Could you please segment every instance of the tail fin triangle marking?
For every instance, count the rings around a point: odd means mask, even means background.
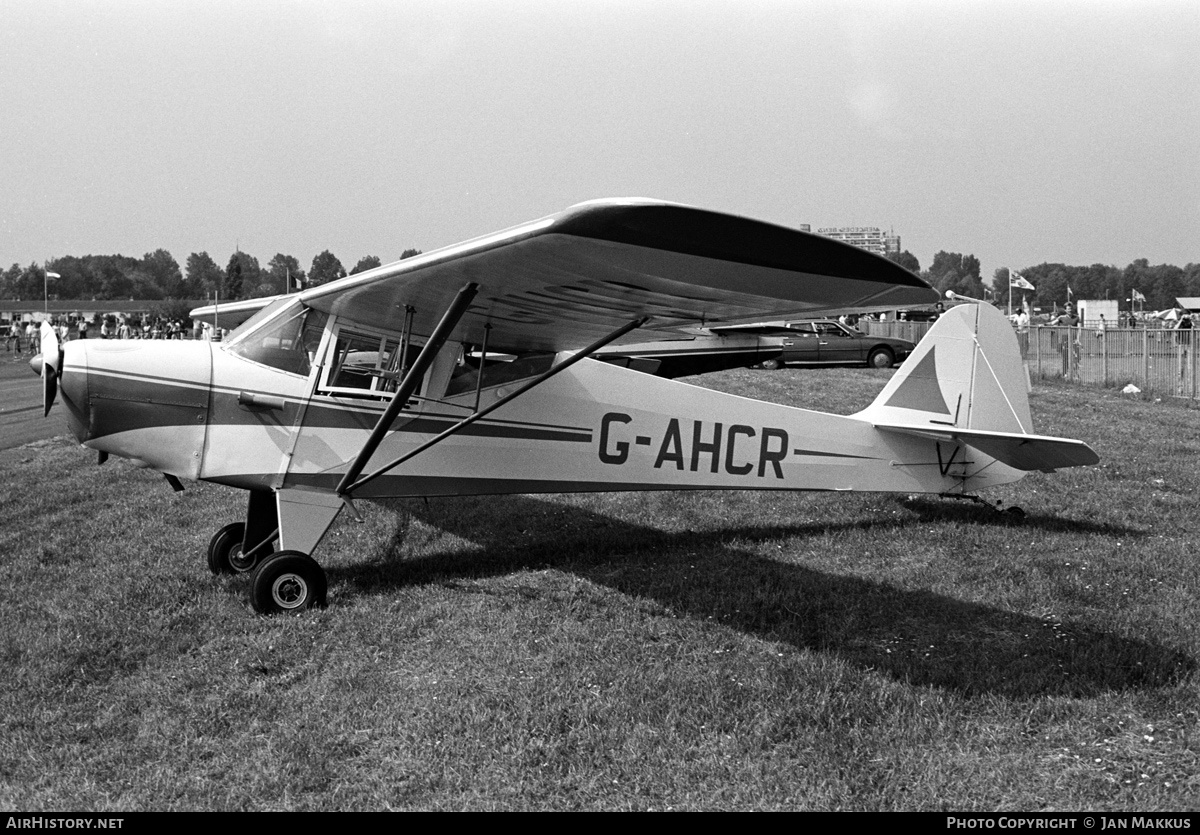
[[[935,354],[937,346],[933,346],[905,378],[884,405],[891,407],[951,416],[950,410],[946,403],[938,378]]]

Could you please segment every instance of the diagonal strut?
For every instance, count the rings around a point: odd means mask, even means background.
[[[381,443],[418,383],[465,312],[478,290],[478,284],[471,282],[462,287],[444,314],[412,366],[402,379],[386,409],[380,417],[364,445],[337,486],[336,491],[339,495],[345,495],[357,485],[353,484]]]
[[[648,322],[652,317],[647,316],[633,320],[574,354],[509,394],[480,411],[475,412],[414,449],[371,473],[345,486],[350,479],[349,471],[338,488],[338,494],[346,495],[463,429],[581,360],[587,358],[604,346]]]

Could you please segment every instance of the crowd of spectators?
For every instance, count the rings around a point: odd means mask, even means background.
[[[141,319],[118,317],[99,317],[92,319],[81,316],[66,316],[49,319],[49,324],[55,328],[60,343],[76,339],[98,338],[103,339],[178,339],[201,338],[201,324],[192,320],[170,319],[163,317],[148,317]],[[25,322],[15,319],[2,327],[6,353],[34,355],[40,352],[40,323],[31,320]]]

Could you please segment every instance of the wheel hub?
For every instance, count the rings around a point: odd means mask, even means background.
[[[254,559],[246,557],[244,550],[241,544],[237,544],[230,550],[228,560],[230,565],[236,572],[243,573],[253,570],[256,564]]]
[[[301,607],[307,598],[309,593],[308,585],[304,578],[294,573],[285,573],[273,581],[271,589],[272,597],[275,603],[282,608],[289,610]]]

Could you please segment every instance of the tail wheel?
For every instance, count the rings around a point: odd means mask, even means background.
[[[325,573],[318,563],[308,555],[297,551],[280,551],[272,555],[259,564],[252,577],[250,593],[252,606],[258,614],[268,615],[289,612],[296,613],[315,607],[324,607],[326,603],[327,581]]]
[[[245,532],[245,523],[237,522],[222,527],[211,539],[208,550],[208,566],[214,575],[229,575],[245,573],[255,568],[255,559],[243,557],[243,543]]]
[[[770,359],[764,361],[760,364],[763,369],[770,370],[777,370],[783,367],[782,361],[778,359]]]
[[[894,363],[894,357],[891,351],[886,348],[877,348],[870,353],[868,360],[868,367],[880,369],[884,369],[891,368]]]

